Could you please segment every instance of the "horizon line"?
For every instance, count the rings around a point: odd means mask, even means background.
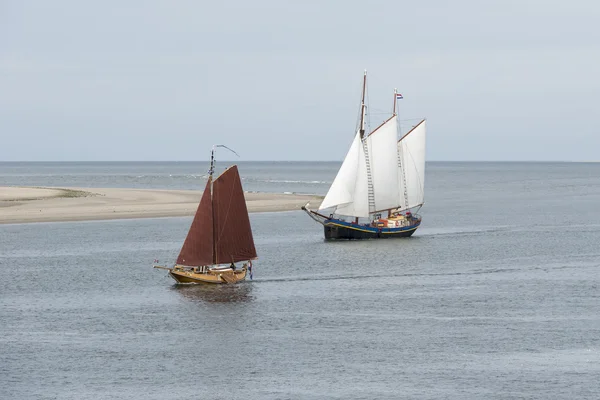
[[[210,158],[205,160],[0,160],[0,163],[89,163],[149,163],[154,162],[158,163],[163,162],[178,162],[187,163],[210,162]],[[599,163],[600,160],[424,160],[427,162],[459,163]],[[215,162],[281,162],[320,163],[324,163],[328,162],[335,163],[340,163],[344,160],[244,160],[220,159]]]

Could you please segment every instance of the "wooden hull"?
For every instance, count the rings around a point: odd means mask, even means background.
[[[412,224],[407,226],[396,228],[379,228],[368,226],[356,225],[333,219],[329,219],[323,222],[324,228],[324,235],[326,240],[347,240],[393,238],[399,238],[410,237],[420,225],[421,221],[419,220]]]
[[[169,275],[179,284],[198,284],[202,283],[213,284],[218,284],[237,283],[244,280],[247,274],[247,269],[243,268],[239,270],[234,271],[230,269],[218,271],[196,272],[192,270],[175,267],[175,268],[169,270]]]

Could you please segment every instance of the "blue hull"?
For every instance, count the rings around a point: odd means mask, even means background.
[[[335,219],[328,219],[323,222],[325,239],[365,239],[388,238],[410,237],[420,225],[421,221],[417,220],[414,224],[407,226],[395,228],[380,228],[369,226],[354,224]]]

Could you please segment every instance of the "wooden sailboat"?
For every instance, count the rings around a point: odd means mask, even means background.
[[[188,233],[180,252],[175,265],[171,268],[155,265],[154,267],[168,270],[169,275],[178,283],[211,283],[215,284],[234,283],[244,280],[249,271],[251,275],[252,262],[257,256],[244,195],[237,166],[233,165],[227,169],[213,181],[215,147],[226,147],[219,144],[212,148],[209,176],[201,199]],[[240,269],[235,266],[237,262],[244,262]]]
[[[325,239],[358,239],[408,237],[412,235],[420,225],[422,219],[418,212],[424,203],[425,143],[426,133],[426,121],[422,120],[408,132],[400,137],[397,110],[397,99],[403,97],[394,90],[394,104],[392,116],[369,133],[366,133],[365,124],[367,108],[365,104],[366,70],[363,81],[360,122],[351,146],[326,196],[317,211],[308,208],[308,203],[302,208],[313,219],[324,226]]]

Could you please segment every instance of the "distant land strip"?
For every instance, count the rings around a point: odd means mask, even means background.
[[[2,186],[0,190],[0,224],[97,220],[188,216],[192,216],[196,211],[202,192],[193,190],[171,190],[108,188],[67,188]],[[315,208],[322,202],[323,196],[276,193],[246,192],[245,197],[249,212],[274,212],[296,210],[308,202]]]

